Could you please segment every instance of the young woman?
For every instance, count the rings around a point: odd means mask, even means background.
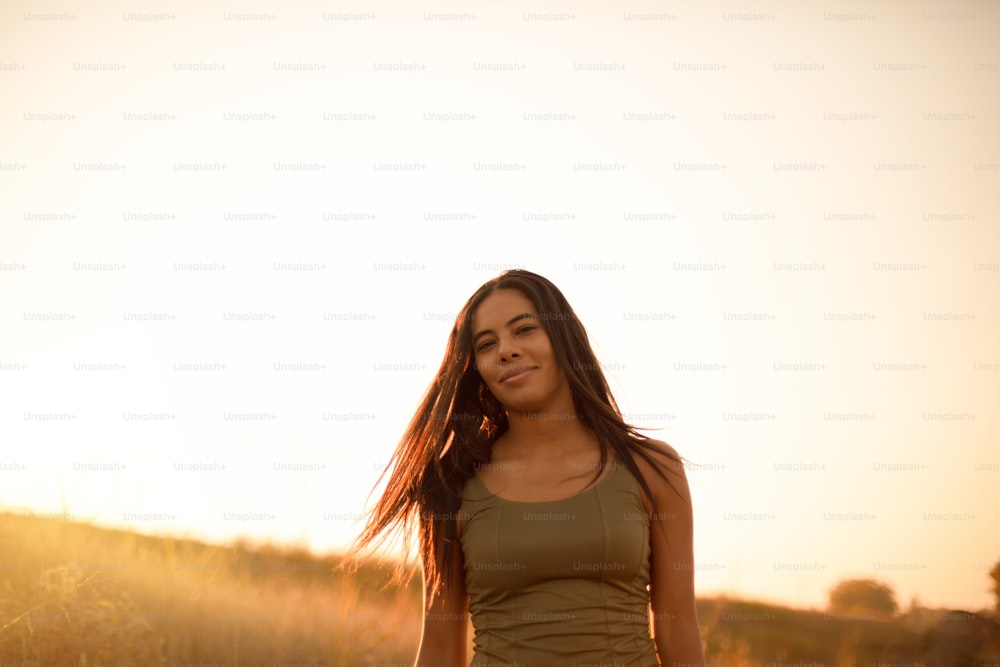
[[[702,666],[704,661],[694,597],[691,500],[681,460],[671,445],[645,437],[624,421],[584,331],[562,293],[546,278],[524,270],[510,270],[481,285],[458,314],[441,367],[393,455],[389,480],[356,545],[360,550],[399,528],[408,540],[416,526],[424,575],[424,612],[422,638],[416,660],[417,667],[467,667],[467,614],[474,628],[472,666],[558,667],[563,665]]]

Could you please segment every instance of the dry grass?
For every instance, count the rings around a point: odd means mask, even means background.
[[[139,535],[49,519],[0,514],[0,666],[37,667],[112,665],[126,667],[201,665],[251,666],[411,664],[420,635],[420,601],[418,588],[386,592],[380,590],[387,577],[373,565],[352,576],[330,572],[338,561],[288,551],[212,546],[192,541]]]
[[[420,634],[420,601],[419,576],[406,588],[383,589],[390,572],[373,564],[350,574],[332,570],[340,561],[298,552],[240,545],[224,547],[61,521],[0,513],[0,667],[114,666],[119,667],[250,667],[361,666],[410,667],[415,656]],[[966,617],[921,610],[890,620],[833,617],[817,612],[721,598],[697,600],[708,664],[712,667],[780,667],[784,665],[815,665],[845,667],[915,663],[927,665],[1000,664],[1000,627],[983,617]],[[962,648],[979,641],[973,652]]]

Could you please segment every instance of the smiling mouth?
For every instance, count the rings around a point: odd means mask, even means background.
[[[511,381],[515,381],[533,372],[537,368],[531,367],[533,368],[527,368],[505,377],[500,380],[500,384],[506,383]]]

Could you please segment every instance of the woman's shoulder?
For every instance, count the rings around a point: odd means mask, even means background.
[[[643,440],[642,449],[651,456],[658,466],[668,468],[675,471],[683,472],[683,460],[675,448],[671,445],[661,440],[647,438]],[[634,457],[637,464],[644,473],[648,471],[652,472],[652,468],[649,462],[643,457]]]
[[[656,439],[648,438],[643,441],[642,451],[650,455],[652,463],[643,456],[634,455],[633,460],[655,497],[665,497],[669,495],[679,494],[684,498],[687,494],[687,482],[682,458],[674,447],[668,443]]]

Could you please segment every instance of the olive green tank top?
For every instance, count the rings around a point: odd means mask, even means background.
[[[649,627],[649,522],[635,477],[621,464],[612,462],[597,483],[577,495],[554,501],[532,502],[509,501],[491,494],[475,474],[465,483],[461,535],[466,585],[474,631],[472,667],[554,667],[577,665],[612,665],[626,667],[656,667],[658,663]]]

